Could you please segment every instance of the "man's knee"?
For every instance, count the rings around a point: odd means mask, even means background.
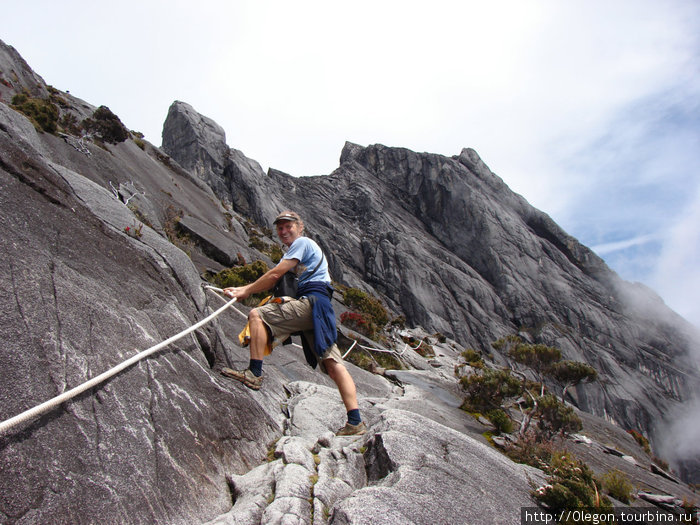
[[[337,376],[337,369],[336,367],[337,363],[332,359],[324,359],[323,363],[325,370],[330,378],[335,381]]]
[[[250,310],[248,317],[248,321],[251,334],[252,337],[261,337],[266,338],[270,337],[270,329],[263,320],[257,308]]]
[[[326,371],[328,375],[332,380],[336,382],[345,378],[345,376],[350,377],[348,372],[344,365],[331,358],[327,358],[329,359],[324,359],[323,364]]]
[[[262,322],[262,319],[257,308],[253,308],[249,313],[248,318],[249,322]]]

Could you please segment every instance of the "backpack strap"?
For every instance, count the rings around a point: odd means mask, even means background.
[[[325,255],[321,249],[322,253],[322,257],[318,264],[316,266],[312,271],[305,279],[301,280],[300,278],[299,283],[304,282],[311,278],[316,272],[322,263],[325,259]]]

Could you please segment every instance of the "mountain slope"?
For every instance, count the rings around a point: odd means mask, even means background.
[[[340,167],[328,176],[296,178],[272,169],[267,173],[236,150],[226,150],[222,133],[210,144],[211,134],[196,134],[204,118],[183,102],[174,102],[164,126],[164,143],[169,154],[195,172],[204,171],[217,188],[227,188],[218,195],[240,212],[268,225],[279,209],[292,208],[303,213],[309,233],[328,251],[333,278],[344,284],[368,289],[382,297],[397,314],[404,314],[410,324],[448,335],[465,345],[490,353],[493,340],[518,332],[532,341],[558,347],[567,359],[587,362],[599,371],[604,380],[571,393],[578,407],[609,419],[624,428],[660,431],[665,414],[700,390],[697,360],[698,340],[691,325],[674,313],[649,289],[621,280],[598,256],[560,229],[549,216],[531,206],[493,174],[473,150],[464,149],[459,156],[450,157],[376,145],[365,147],[348,143],[340,154]],[[215,170],[208,170],[191,152],[193,136],[201,149],[221,152]],[[178,129],[171,125],[177,115]]]

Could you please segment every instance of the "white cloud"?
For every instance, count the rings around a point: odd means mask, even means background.
[[[700,303],[698,299],[700,291],[700,185],[697,186],[695,197],[690,203],[670,230],[667,238],[662,247],[658,265],[655,272],[651,277],[651,286],[657,290],[661,290],[667,303],[678,312],[700,328]]]
[[[601,256],[618,251],[646,244],[650,242],[657,241],[661,238],[659,234],[646,234],[648,235],[643,235],[632,238],[614,242],[606,243],[594,246],[591,249]]]

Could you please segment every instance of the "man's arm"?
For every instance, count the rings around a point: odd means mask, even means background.
[[[269,290],[277,283],[286,272],[295,268],[300,261],[296,259],[283,259],[273,268],[269,270],[255,281],[242,287],[230,287],[224,289],[224,293],[230,297],[235,297],[239,299],[244,299],[253,294]]]

